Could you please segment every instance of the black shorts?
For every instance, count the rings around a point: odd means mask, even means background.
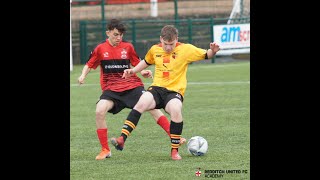
[[[116,114],[125,108],[129,108],[132,109],[138,101],[140,97],[145,91],[144,87],[142,86],[140,86],[135,88],[121,92],[117,92],[109,90],[103,91],[103,93],[100,97],[100,101],[101,99],[105,99],[110,100],[114,102],[114,106],[111,110],[107,111],[114,114]],[[98,100],[97,104],[99,102]]]
[[[172,99],[176,98],[183,102],[183,97],[180,93],[173,91],[171,91],[165,88],[156,86],[151,86],[146,90],[148,91],[152,94],[156,103],[156,105],[155,109],[161,109],[162,107],[164,110],[168,102]]]

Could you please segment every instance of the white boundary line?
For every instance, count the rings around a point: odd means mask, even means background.
[[[250,81],[231,81],[227,82],[188,82],[187,86],[188,85],[229,85],[246,84],[250,84]],[[83,84],[80,86],[100,86],[100,84]],[[79,86],[79,84],[70,84],[70,87],[75,87]],[[150,85],[152,83],[143,83],[146,85]]]
[[[242,66],[250,64],[250,62],[243,62],[243,63],[227,64],[222,63],[206,66],[200,66],[202,67],[196,66],[188,66],[188,69],[195,69],[199,70],[197,69],[202,70],[200,69],[215,68],[230,67],[235,67]]]

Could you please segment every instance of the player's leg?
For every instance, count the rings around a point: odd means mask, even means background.
[[[153,117],[159,126],[168,134],[168,135],[170,139],[170,123],[166,116],[164,114],[160,109],[153,109],[148,111]],[[186,141],[186,139],[182,137],[181,137],[180,141],[180,145],[184,144]]]
[[[178,160],[182,159],[178,152],[179,145],[181,140],[181,136],[183,128],[182,108],[182,102],[181,100],[177,98],[173,98],[167,103],[165,109],[170,115],[171,120],[170,127],[171,147],[171,156],[173,160]]]
[[[101,160],[106,158],[111,157],[111,153],[110,149],[108,145],[108,130],[105,118],[107,113],[114,105],[113,101],[104,99],[100,99],[96,106],[96,130],[98,137],[100,143],[102,148],[101,152],[96,156],[96,160]]]
[[[170,125],[169,121],[166,116],[162,113],[160,109],[153,109],[148,111],[152,116],[156,122],[168,135],[170,138]]]
[[[117,150],[121,150],[122,151],[124,146],[124,142],[125,142],[127,138],[132,132],[136,127],[138,123],[142,113],[150,109],[154,109],[155,105],[152,94],[148,92],[146,92],[141,95],[139,100],[137,103],[130,112],[127,118],[124,123],[123,128],[122,128],[120,137],[116,138],[111,138],[111,142],[115,147]]]

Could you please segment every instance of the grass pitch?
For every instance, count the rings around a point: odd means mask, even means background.
[[[186,144],[178,149],[183,160],[173,161],[170,157],[170,139],[164,131],[153,119],[149,113],[144,113],[141,118],[137,127],[128,138],[123,151],[118,151],[109,143],[113,157],[100,161],[95,160],[95,156],[100,152],[100,145],[96,135],[95,118],[95,111],[96,103],[101,93],[99,82],[99,68],[90,72],[87,77],[84,85],[77,85],[77,79],[84,65],[76,65],[70,73],[70,175],[70,180],[143,179],[203,179],[207,176],[228,180],[250,179],[250,62],[238,62],[214,64],[190,64],[188,70],[188,84],[183,105],[184,126],[182,136],[188,139],[196,135],[204,137],[208,142],[208,151],[206,155],[198,157],[193,156],[187,152]],[[107,113],[108,134],[109,138],[120,136],[122,126],[130,110],[126,109],[115,115]],[[151,79],[142,78],[146,88],[150,85]],[[195,175],[199,167],[201,172],[200,178]],[[213,170],[220,170],[220,173],[213,174]],[[153,71],[154,67],[150,65],[149,69]]]

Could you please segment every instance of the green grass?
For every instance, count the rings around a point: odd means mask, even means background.
[[[205,156],[197,157],[193,156],[187,152],[186,145],[180,147],[179,152],[182,157],[182,161],[173,161],[170,157],[170,141],[168,136],[155,122],[148,113],[143,114],[137,127],[128,138],[123,151],[116,151],[110,143],[113,157],[97,162],[94,157],[100,152],[100,145],[96,135],[95,120],[95,109],[96,103],[101,93],[99,82],[99,68],[91,71],[88,75],[84,85],[78,86],[77,79],[81,72],[83,65],[76,65],[70,73],[70,117],[70,179],[74,180],[139,179],[205,179],[205,170],[248,170],[248,174],[242,173],[238,174],[224,173],[222,179],[250,179],[250,70],[250,62],[241,62],[210,64],[193,64],[188,67],[188,84],[183,105],[184,126],[182,136],[188,139],[197,135],[202,136],[208,141],[209,147],[208,152]],[[108,138],[120,136],[122,125],[130,110],[126,109],[115,115],[107,113]],[[202,172],[201,177],[196,177],[195,172],[199,166]],[[147,88],[152,80],[142,78]]]

